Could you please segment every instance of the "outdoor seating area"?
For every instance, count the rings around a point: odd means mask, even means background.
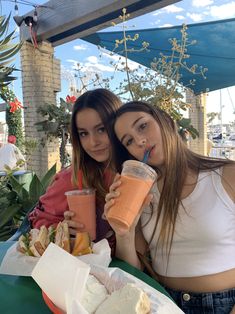
[[[127,314],[235,314],[235,60],[235,3],[228,0],[125,0],[85,0],[34,0],[1,1],[0,28],[0,295],[5,297],[1,299],[0,312],[6,314]]]

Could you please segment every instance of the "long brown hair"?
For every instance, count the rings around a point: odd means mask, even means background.
[[[99,88],[94,90],[88,91],[78,97],[74,105],[72,114],[71,123],[71,139],[73,148],[72,161],[72,181],[75,186],[79,185],[78,184],[78,172],[81,171],[83,178],[83,187],[94,187],[96,190],[98,200],[102,200],[105,196],[107,187],[105,188],[103,174],[104,176],[104,164],[96,161],[87,154],[84,150],[81,144],[77,130],[76,117],[77,113],[86,108],[90,108],[97,111],[105,128],[108,127],[108,123],[111,115],[121,106],[121,102],[119,98],[113,93],[106,89]],[[110,160],[111,162],[111,155]]]
[[[154,167],[160,177],[163,177],[163,186],[157,210],[157,217],[154,230],[150,242],[152,241],[161,217],[161,224],[160,232],[157,244],[161,243],[166,245],[169,254],[171,248],[178,210],[181,200],[181,196],[187,173],[189,169],[198,174],[201,171],[215,170],[226,164],[230,164],[235,163],[234,161],[223,159],[216,159],[197,154],[188,149],[179,134],[177,125],[169,115],[159,108],[141,101],[133,101],[123,105],[122,107],[118,109],[112,123],[112,133],[113,153],[116,157],[115,162],[117,171],[120,171],[122,163],[126,160],[134,157],[129,154],[127,150],[119,141],[114,132],[114,126],[117,119],[125,113],[130,112],[144,112],[152,115],[157,122],[161,130],[164,154],[165,158],[164,167],[164,175],[158,167]]]

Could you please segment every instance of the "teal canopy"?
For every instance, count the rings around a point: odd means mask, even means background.
[[[195,85],[191,87],[196,94],[203,92],[211,91],[235,85],[235,19],[222,20],[210,22],[187,25],[188,27],[187,33],[189,41],[196,40],[196,44],[189,46],[187,52],[190,56],[186,63],[189,67],[195,64],[209,70],[206,73],[206,79],[199,75],[194,75],[186,70],[182,70],[182,74],[181,83],[186,87],[192,79],[196,79]],[[139,34],[139,38],[135,41],[128,41],[128,48],[140,49],[144,41],[149,43],[148,51],[128,53],[128,58],[141,64],[147,67],[151,67],[151,63],[154,58],[159,58],[161,52],[165,55],[171,55],[171,45],[168,39],[173,38],[180,40],[182,26],[174,26],[176,27],[158,28],[127,31],[126,35],[134,36],[134,34]],[[84,37],[81,39],[105,48],[114,52],[115,40],[123,38],[123,32],[100,32]],[[121,46],[117,49],[124,50]]]

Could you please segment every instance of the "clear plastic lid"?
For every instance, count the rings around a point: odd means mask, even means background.
[[[122,173],[121,174],[123,175],[135,177],[144,179],[145,180],[150,180],[155,181],[157,177],[157,173],[156,172],[153,168],[146,164],[142,162],[134,160],[128,160],[123,163]]]

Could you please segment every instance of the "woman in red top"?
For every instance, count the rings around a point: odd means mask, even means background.
[[[113,180],[113,172],[111,166],[111,150],[110,139],[107,130],[107,126],[111,115],[121,106],[121,102],[118,97],[111,92],[105,89],[96,89],[86,92],[78,97],[74,105],[71,121],[71,138],[73,149],[72,163],[71,167],[63,170],[56,175],[54,181],[48,188],[45,194],[40,197],[38,204],[30,214],[29,219],[33,228],[38,228],[42,225],[48,226],[59,222],[65,219],[69,225],[71,235],[74,235],[84,227],[82,224],[71,220],[74,213],[69,210],[65,194],[66,191],[77,189],[79,173],[82,174],[82,181],[83,187],[92,187],[96,189],[97,209],[97,236],[96,241],[106,238],[110,238],[112,234],[112,230],[107,222],[102,218],[103,212],[105,195],[109,186]]]

